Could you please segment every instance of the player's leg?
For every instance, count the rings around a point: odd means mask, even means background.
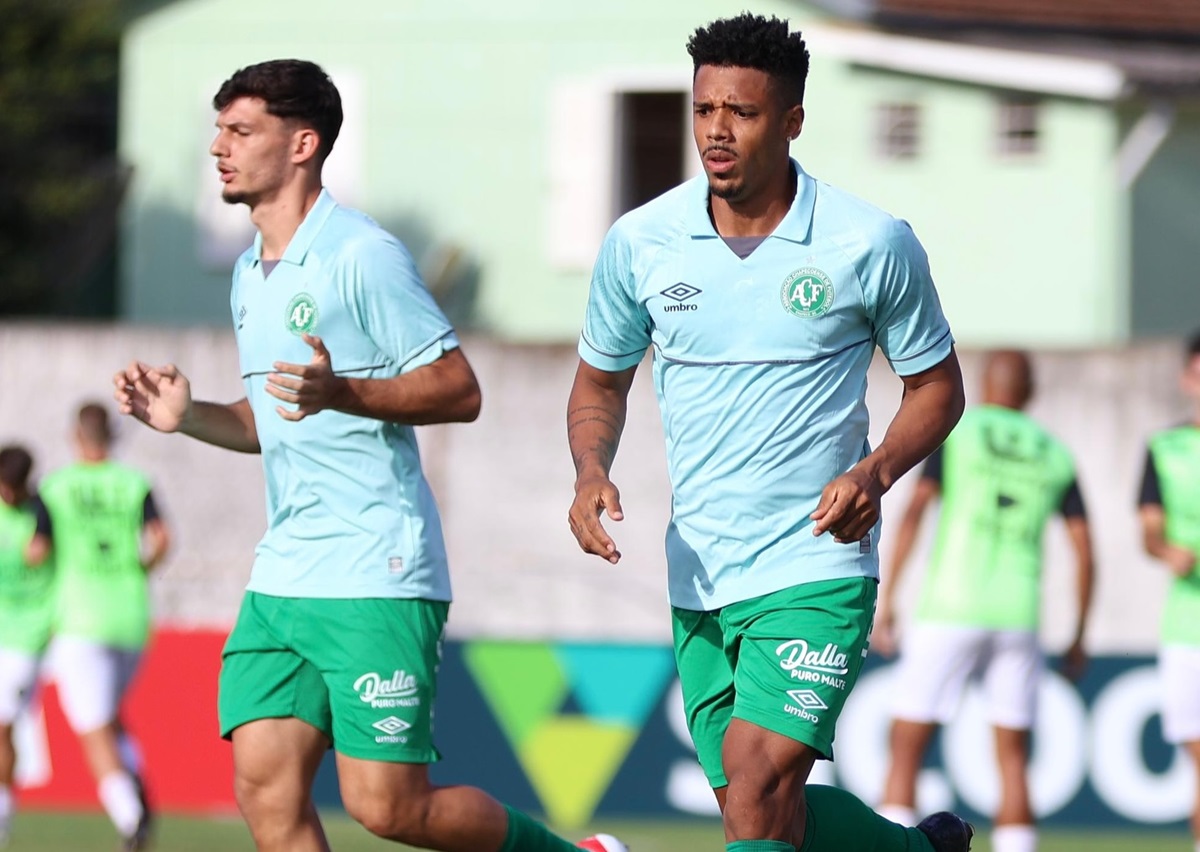
[[[14,809],[12,789],[16,757],[13,741],[13,725],[31,695],[36,683],[37,671],[37,655],[14,649],[0,648],[0,845],[4,844],[9,836]]]
[[[258,852],[328,852],[329,848],[311,795],[312,782],[329,745],[328,736],[302,719],[295,718],[264,718],[240,725],[231,732],[235,771],[235,794],[239,809],[251,833]]]
[[[951,814],[943,813],[935,815],[916,827],[899,824],[877,813],[851,793],[840,788],[810,784],[806,789],[807,813],[804,840],[797,848],[801,852],[931,852],[969,852],[973,829]]]
[[[1162,687],[1162,721],[1164,738],[1184,751],[1191,758],[1196,774],[1196,795],[1191,818],[1191,826],[1196,852],[1200,852],[1200,686],[1200,647],[1177,645],[1166,645],[1159,650],[1159,671]]]
[[[318,669],[288,647],[283,638],[294,630],[286,600],[248,592],[224,649],[219,686],[219,717],[222,736],[233,741],[236,799],[259,852],[323,852],[329,848],[311,797],[311,785],[317,769],[332,740],[332,720],[327,687]]]
[[[732,851],[741,849],[740,843],[773,842],[781,852],[802,841],[806,817],[805,782],[817,758],[831,758],[835,723],[863,665],[874,608],[877,583],[863,578],[804,584],[723,608],[720,615],[726,649],[735,650],[733,718],[723,738],[722,761],[728,781],[724,819],[727,843]]]
[[[993,724],[1000,785],[1000,797],[994,820],[992,843],[995,852],[1035,852],[1037,845],[1037,836],[1028,783],[1030,733],[1035,719],[1038,687],[1043,669],[1043,658],[1035,633],[1031,631],[998,631],[993,633],[991,653],[984,679],[990,718]]]
[[[292,602],[304,628],[297,634],[296,649],[320,668],[329,695],[340,788],[347,812],[375,835],[409,845],[450,852],[578,852],[573,843],[559,837],[528,816],[504,806],[480,789],[466,786],[435,786],[428,781],[428,764],[440,758],[432,737],[432,717],[443,632],[449,604],[425,600],[352,599]]]
[[[889,737],[890,761],[886,776],[879,812],[894,822],[909,826],[917,822],[917,785],[925,754],[938,727],[950,719],[959,704],[964,687],[976,665],[986,639],[986,632],[973,628],[915,622],[904,637],[900,658],[892,675],[892,682],[899,687],[892,691],[892,724]]]
[[[129,848],[138,849],[145,838],[139,836],[144,826],[145,812],[136,780],[125,768],[121,759],[119,744],[118,710],[121,693],[119,651],[81,637],[60,635],[54,638],[49,653],[49,665],[58,691],[59,701],[69,725],[78,737],[87,763],[97,784],[98,796],[107,814]]]

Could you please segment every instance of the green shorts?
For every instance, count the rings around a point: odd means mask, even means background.
[[[234,729],[249,722],[269,718],[299,718],[323,732],[338,752],[359,759],[406,763],[429,763],[440,759],[432,741],[432,712],[448,602],[406,599],[333,599],[285,598],[247,592],[223,653],[218,700],[221,735],[229,739]]]
[[[722,764],[722,744],[731,718],[738,718],[810,746],[827,758],[831,758],[836,721],[866,657],[878,583],[869,577],[806,583],[708,612],[672,608],[675,653],[682,688],[686,718],[702,768],[714,789],[727,784]]]

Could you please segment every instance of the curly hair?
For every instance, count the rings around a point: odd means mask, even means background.
[[[765,72],[781,84],[778,89],[788,100],[789,105],[802,104],[809,67],[809,55],[800,31],[790,33],[788,22],[774,17],[768,18],[747,12],[735,17],[717,20],[704,27],[698,28],[688,41],[687,48],[697,71],[703,65],[752,68]]]
[[[318,155],[322,163],[328,156],[340,131],[343,119],[343,111],[339,92],[325,71],[317,64],[305,60],[283,59],[267,61],[241,68],[222,84],[213,100],[214,109],[220,111],[240,97],[258,98],[265,101],[268,114],[285,119],[296,120],[310,126],[316,131],[319,141]]]

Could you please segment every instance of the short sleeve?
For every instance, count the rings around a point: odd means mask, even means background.
[[[1066,519],[1075,518],[1086,519],[1087,515],[1086,506],[1076,478],[1072,478],[1058,507],[1061,515]]]
[[[341,285],[347,302],[361,326],[381,352],[399,366],[402,373],[431,362],[449,349],[457,346],[451,325],[423,283],[410,255],[400,242],[394,239],[374,238],[362,242],[350,249],[344,262]]]
[[[934,367],[950,354],[953,342],[949,325],[944,315],[930,272],[926,253],[907,223],[901,220],[893,220],[891,226],[871,254],[863,275],[865,305],[875,341],[898,375],[909,376]]]
[[[1152,452],[1147,448],[1139,491],[1138,506],[1146,506],[1151,505],[1162,506],[1162,498],[1159,478]]]
[[[943,481],[944,461],[944,444],[935,449],[926,459],[920,473],[920,478],[932,481],[941,486]]]
[[[146,495],[143,501],[143,525],[148,524],[161,518],[161,514],[159,510],[152,491],[147,491]]]
[[[594,368],[610,372],[618,372],[637,366],[651,342],[651,319],[636,297],[636,288],[631,266],[632,250],[615,226],[607,235],[594,268],[579,349],[580,357]]]
[[[35,534],[44,536],[48,538],[53,538],[53,529],[52,520],[46,505],[40,497],[35,495],[30,500],[31,508],[35,517]]]

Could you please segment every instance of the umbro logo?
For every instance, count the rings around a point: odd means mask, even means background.
[[[679,282],[661,291],[661,294],[674,301],[676,304],[669,304],[664,306],[663,310],[667,312],[694,311],[698,309],[698,304],[689,304],[688,301],[702,292],[699,288],[694,287],[683,282]]]
[[[243,327],[247,311],[246,307],[244,305],[240,307],[237,317],[236,329],[240,331]]]

